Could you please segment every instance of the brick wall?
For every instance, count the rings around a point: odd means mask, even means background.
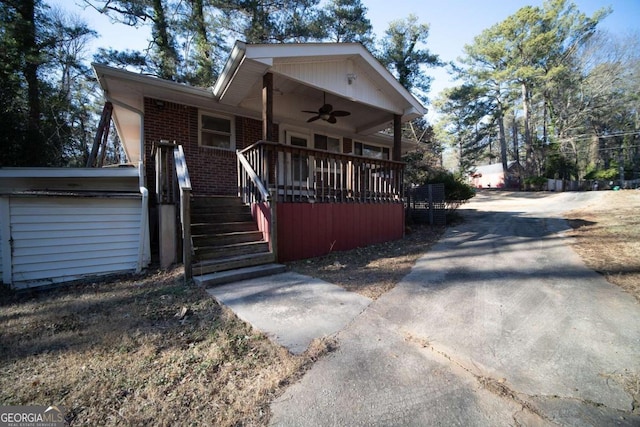
[[[156,99],[145,98],[145,159],[147,178],[147,183],[150,193],[155,192],[155,161],[151,156],[153,143],[163,139],[176,142],[183,145],[184,150],[194,195],[232,195],[237,194],[237,163],[235,151],[224,150],[198,146],[198,108],[163,101],[159,103]],[[235,117],[236,149],[242,149],[260,140],[262,135],[262,123],[258,120],[242,117]]]
[[[353,151],[353,142],[351,138],[345,138],[347,137],[343,138],[343,153],[352,153]]]

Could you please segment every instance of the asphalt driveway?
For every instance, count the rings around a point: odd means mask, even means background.
[[[479,196],[465,208],[466,223],[450,229],[442,240],[418,261],[411,273],[391,291],[369,305],[337,335],[339,348],[316,363],[299,382],[293,385],[272,405],[273,425],[310,426],[333,425],[454,425],[475,426],[520,425],[640,425],[640,404],[632,398],[640,386],[640,307],[634,299],[587,268],[568,245],[567,224],[559,217],[563,211],[598,202],[598,193],[522,194],[493,193]]]

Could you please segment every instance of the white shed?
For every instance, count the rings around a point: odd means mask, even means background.
[[[517,178],[518,174],[519,166],[515,161],[510,161],[508,164],[508,172],[506,177],[504,173],[502,163],[494,163],[494,164],[478,166],[474,167],[473,171],[469,176],[469,183],[476,188],[509,188],[514,186],[514,183],[517,186],[519,182]]]
[[[150,263],[149,233],[146,189],[140,185],[139,169],[132,167],[74,169],[66,168],[0,168],[0,271],[2,282],[16,289],[35,287],[74,280],[89,276],[140,270]]]

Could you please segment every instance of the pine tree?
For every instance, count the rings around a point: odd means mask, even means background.
[[[432,67],[441,65],[438,55],[433,54],[425,47],[429,33],[429,24],[419,24],[416,15],[410,15],[408,18],[391,22],[382,41],[378,59],[392,72],[402,86],[414,94],[426,104],[428,100],[427,95],[430,89],[432,78],[424,74],[424,67]]]
[[[330,41],[339,43],[344,42],[357,42],[361,43],[371,51],[374,47],[374,39],[372,26],[368,18],[366,17],[367,9],[360,0],[331,0],[325,7],[319,20],[322,24],[323,30],[323,36]]]

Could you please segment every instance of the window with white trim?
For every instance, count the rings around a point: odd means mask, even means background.
[[[338,138],[320,134],[314,134],[314,148],[332,152],[342,153],[341,140]]]
[[[304,153],[288,153],[286,156],[286,161],[287,179],[293,179],[293,181],[297,183],[308,182],[309,174],[309,157]],[[286,142],[288,145],[307,148],[309,139],[308,135],[303,133],[293,132],[287,130],[285,133]]]
[[[201,146],[229,150],[235,150],[235,127],[233,117],[225,116],[199,111],[199,145]]]
[[[386,147],[358,142],[354,142],[354,154],[361,156],[378,159],[389,160],[390,158],[390,151],[389,147]]]

